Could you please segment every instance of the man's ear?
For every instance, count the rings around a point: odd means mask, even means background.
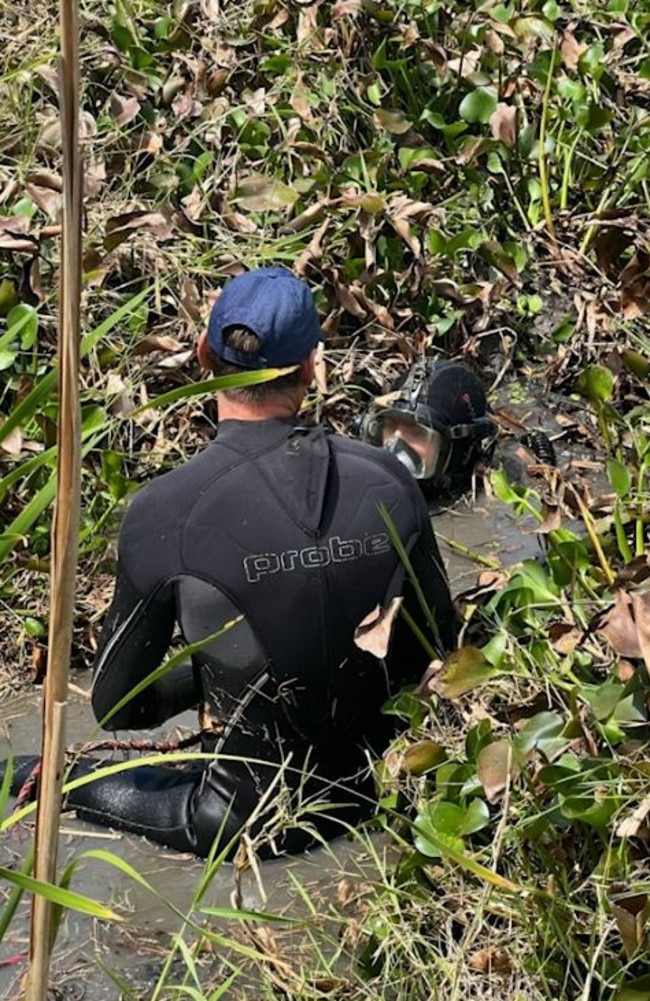
[[[199,337],[197,344],[197,356],[200,364],[205,370],[210,368],[208,343],[206,330],[204,330]]]

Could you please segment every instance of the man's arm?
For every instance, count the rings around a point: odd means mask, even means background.
[[[105,729],[128,729],[155,726],[176,714],[197,705],[201,697],[194,670],[190,663],[180,664],[128,702],[117,713],[111,713],[115,706],[162,663],[171,641],[175,623],[175,609],[171,584],[164,584],[145,598],[131,581],[123,566],[118,571],[115,594],[103,628],[95,661],[92,700],[95,717]]]

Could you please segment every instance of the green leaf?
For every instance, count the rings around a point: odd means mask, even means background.
[[[440,801],[427,804],[423,810],[417,815],[414,828],[415,833],[414,842],[417,849],[420,853],[429,857],[441,857],[442,853],[436,836],[451,839],[457,849],[462,851],[464,846],[462,839],[458,833],[463,822],[466,811],[456,804],[444,801]]]
[[[7,319],[7,324],[10,332],[16,335],[20,332],[21,338],[21,347],[24,351],[30,349],[36,341],[38,330],[38,315],[36,310],[31,306],[25,303],[20,303],[12,308],[8,314]]]
[[[16,285],[13,281],[7,278],[0,279],[0,316],[5,316],[11,309],[15,305],[17,297]]]
[[[511,26],[519,38],[534,37],[552,39],[554,35],[554,25],[544,18],[534,16],[529,16],[516,18]]]
[[[9,369],[14,363],[17,356],[17,352],[6,348],[4,349],[0,349],[0,372]]]
[[[608,368],[598,365],[593,365],[585,369],[579,376],[576,385],[578,392],[590,402],[595,404],[605,402],[611,398],[614,386],[614,376]]]
[[[646,381],[650,375],[650,359],[646,356],[637,351],[630,349],[625,349],[621,354],[621,359],[626,368],[640,380]]]
[[[649,1001],[650,997],[650,975],[645,975],[629,981],[613,996],[612,1001]]]
[[[22,889],[45,898],[68,909],[84,913],[103,920],[121,921],[123,919],[117,913],[89,898],[73,891],[62,889],[61,887],[38,880],[24,873],[14,871],[0,865],[0,877]]]
[[[375,121],[377,125],[392,134],[399,135],[405,134],[411,127],[411,122],[401,111],[397,110],[384,109],[378,108],[374,115]]]
[[[492,722],[488,719],[483,719],[468,731],[465,741],[465,751],[467,758],[471,761],[475,761],[483,747],[487,746],[493,740]]]
[[[569,820],[578,820],[598,829],[607,827],[612,817],[619,805],[619,798],[614,796],[606,797],[599,801],[591,795],[577,795],[573,796],[559,796],[561,813]]]
[[[279,211],[292,206],[298,198],[298,192],[294,189],[276,178],[260,174],[251,174],[240,179],[237,185],[235,195],[230,202],[252,212]]]
[[[560,736],[565,726],[565,721],[557,712],[540,712],[528,720],[515,739],[518,750],[524,755],[536,747],[549,756],[555,753],[568,742]]]
[[[616,459],[611,458],[607,460],[606,466],[608,478],[618,497],[622,499],[628,495],[631,485],[632,479],[628,468]]]
[[[7,419],[0,427],[0,441],[4,439],[12,430],[32,418],[38,409],[56,389],[58,381],[58,369],[53,369],[40,379],[29,393],[18,405],[14,407]],[[126,319],[130,314],[151,292],[150,286],[142,290],[122,305],[92,331],[83,337],[80,346],[80,357],[84,358],[112,328]]]
[[[431,681],[432,689],[445,698],[453,699],[470,692],[493,677],[498,671],[485,657],[482,651],[472,646],[466,646],[446,657],[441,673]]]
[[[485,828],[490,823],[490,814],[488,806],[480,797],[473,799],[467,808],[461,825],[458,832],[459,835],[469,835],[477,832]]]
[[[31,637],[38,638],[47,635],[47,628],[41,620],[31,616],[26,616],[23,620],[23,627],[26,633]]]
[[[497,99],[494,93],[483,88],[478,88],[465,96],[460,105],[459,110],[459,114],[462,119],[469,123],[488,123],[490,118],[496,107],[497,103]]]
[[[443,746],[432,740],[421,740],[407,748],[404,754],[403,762],[405,771],[413,775],[420,775],[425,773],[443,762],[446,758],[446,751]]]
[[[259,384],[265,382],[270,381],[292,370],[296,366],[282,369],[263,369],[216,377],[205,381],[182,386],[156,397],[129,414],[129,418],[136,417],[142,412],[155,407],[165,407],[173,403],[203,395],[212,395],[221,390]]]

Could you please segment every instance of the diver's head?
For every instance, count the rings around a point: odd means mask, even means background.
[[[479,379],[466,365],[456,362],[439,361],[433,363],[419,362],[393,386],[393,391],[373,406],[365,417],[362,428],[362,439],[391,451],[409,470],[427,492],[460,491],[469,488],[475,466],[492,458],[498,428],[488,413],[486,394]]]

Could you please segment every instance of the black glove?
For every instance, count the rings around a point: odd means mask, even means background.
[[[40,772],[40,756],[32,755],[19,755],[14,758],[12,764],[12,774],[10,790],[10,794],[14,796],[18,795],[34,771],[38,775],[37,768]],[[0,785],[2,784],[6,772],[8,760],[0,761]],[[28,798],[28,801],[33,801],[36,797],[37,781],[34,781],[31,794]]]
[[[36,755],[18,755],[13,760],[10,794],[20,798],[22,804],[35,801],[37,795],[40,773],[41,757]],[[101,763],[92,759],[79,759],[65,777],[68,781],[86,774],[94,770]],[[0,785],[3,781],[7,766],[7,760],[0,761]],[[68,803],[67,798],[62,807],[68,809],[74,808],[75,803]]]

